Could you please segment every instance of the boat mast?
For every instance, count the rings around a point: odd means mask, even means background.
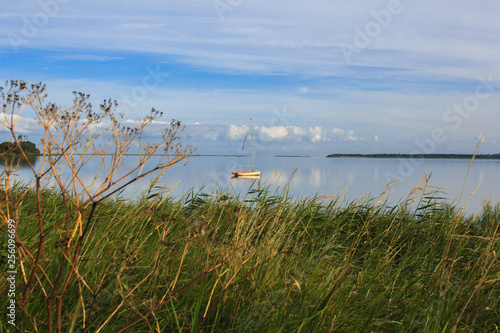
[[[254,156],[253,139],[253,122],[252,118],[250,118],[251,122],[251,149],[252,161],[251,170],[254,170]]]

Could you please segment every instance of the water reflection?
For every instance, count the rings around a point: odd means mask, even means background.
[[[9,155],[3,154],[5,155],[0,155],[0,164],[3,170],[9,170],[22,169],[26,168],[30,169],[30,164],[35,167],[37,162],[41,157],[34,155],[27,155],[27,160],[23,157],[19,155]]]

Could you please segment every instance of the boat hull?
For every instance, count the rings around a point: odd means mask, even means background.
[[[231,172],[231,174],[235,177],[260,177],[261,173],[261,171],[259,170],[255,171],[255,170],[251,171],[241,171]]]

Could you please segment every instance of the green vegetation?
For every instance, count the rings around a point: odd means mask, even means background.
[[[37,148],[35,144],[29,141],[19,141],[18,143],[12,142],[4,142],[0,144],[0,154],[10,154],[19,155],[23,152],[26,154],[34,154],[39,155],[41,151]]]
[[[93,234],[83,242],[77,273],[69,279],[60,310],[63,331],[108,332],[190,331],[217,332],[284,332],[373,331],[377,332],[496,331],[500,314],[500,297],[498,256],[500,252],[500,205],[485,205],[483,211],[475,217],[464,217],[458,208],[440,204],[436,193],[424,193],[422,187],[417,187],[409,197],[395,207],[388,206],[382,198],[343,203],[337,198],[313,198],[296,201],[285,193],[270,193],[265,190],[253,190],[243,199],[221,191],[211,196],[192,193],[175,200],[152,187],[136,204],[116,197],[102,203],[89,224]],[[43,332],[47,324],[46,297],[59,273],[65,246],[74,239],[66,236],[63,224],[55,232],[47,235],[38,273],[39,287],[34,288],[26,306],[30,315],[17,325],[30,328],[30,320]],[[2,212],[6,210],[6,201],[15,204],[18,223],[17,233],[23,244],[20,254],[35,253],[38,245],[37,194],[16,185],[12,198],[0,198]],[[41,197],[41,209],[47,226],[57,226],[58,221],[65,219],[67,201],[57,190],[43,189]],[[6,232],[2,231],[1,252],[6,250]],[[92,214],[90,207],[81,212],[83,221]],[[2,252],[0,267],[6,272],[5,256]],[[17,280],[20,293],[24,292],[22,278]],[[7,307],[6,298],[1,298],[1,308]],[[3,284],[0,293],[4,296],[7,287]],[[8,325],[2,320],[3,331]]]
[[[500,159],[500,154],[442,154],[330,154],[326,156],[329,158],[387,158],[422,159],[469,159],[467,160],[476,159]]]

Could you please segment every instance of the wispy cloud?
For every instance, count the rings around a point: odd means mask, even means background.
[[[102,55],[84,54],[59,54],[57,55],[53,55],[49,57],[53,59],[53,60],[57,60],[78,61],[91,61],[104,62],[117,60],[121,60],[125,59],[123,57],[109,56]]]
[[[500,5],[497,1],[479,6],[471,2],[461,2],[459,7],[452,0],[445,0],[438,3],[427,1],[425,5],[401,1],[402,13],[396,17],[372,40],[366,51],[354,56],[352,64],[346,64],[339,46],[342,42],[353,43],[358,28],[362,30],[374,19],[369,13],[385,9],[387,2],[374,3],[366,0],[354,3],[315,1],[305,4],[300,3],[251,1],[234,10],[224,22],[220,21],[210,2],[198,6],[176,1],[133,3],[109,5],[94,1],[85,4],[71,3],[65,5],[40,37],[32,41],[30,47],[38,48],[59,46],[121,51],[144,52],[174,56],[179,60],[214,70],[241,73],[252,71],[268,74],[287,73],[318,76],[339,75],[354,75],[373,78],[374,73],[362,69],[375,66],[389,70],[406,70],[408,75],[417,75],[472,78],[476,73],[492,66],[499,68],[495,57],[500,51],[497,34],[500,29],[500,20],[496,13],[500,12]],[[31,6],[6,5],[4,17],[8,18],[4,31],[23,30],[23,17],[35,14]],[[0,41],[5,48],[9,42],[4,36]],[[75,56],[79,60],[93,58],[87,55]],[[104,61],[101,57],[95,56],[97,61]]]

